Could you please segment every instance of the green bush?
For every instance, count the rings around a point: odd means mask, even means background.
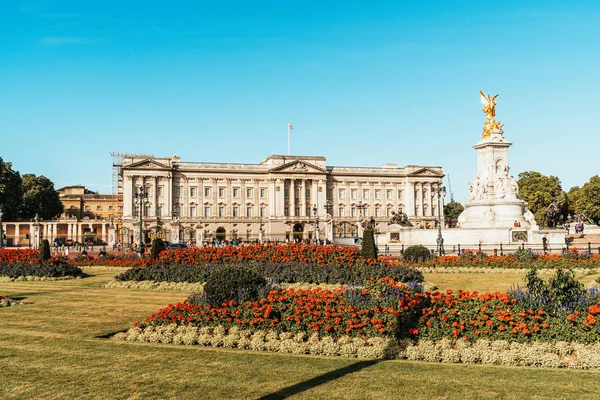
[[[165,249],[164,242],[159,238],[154,238],[152,242],[152,245],[150,254],[150,258],[153,259],[157,259],[160,252]]]
[[[44,261],[49,260],[51,256],[50,251],[50,247],[49,242],[46,238],[41,243],[39,251],[40,251],[39,258],[40,256],[40,260]]]
[[[217,306],[224,302],[234,300],[238,302],[251,301],[257,300],[259,296],[267,287],[267,281],[252,268],[240,265],[224,265],[217,267],[211,272],[206,281],[204,288],[207,302],[212,305]]]
[[[57,262],[41,262],[37,264],[9,263],[3,264],[0,263],[0,276],[15,278],[27,276],[46,277],[84,276],[84,275],[81,269],[68,263]]]
[[[403,257],[405,261],[410,262],[416,262],[425,261],[431,259],[432,257],[431,251],[425,247],[421,245],[414,246],[410,246],[405,249],[403,253]]]
[[[560,267],[556,269],[555,275],[546,281],[538,276],[536,268],[532,268],[526,273],[525,282],[527,291],[526,295],[514,295],[517,293],[512,293],[513,297],[519,298],[519,302],[530,308],[540,308],[553,315],[561,310],[570,312],[584,296],[586,291],[584,285],[575,278],[575,273],[569,268]]]
[[[363,231],[363,235],[361,251],[361,255],[367,259],[377,259],[377,250],[374,239],[374,234],[372,229],[366,229]]]

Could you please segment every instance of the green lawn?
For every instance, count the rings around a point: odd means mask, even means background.
[[[185,299],[187,293],[177,292],[100,288],[115,274],[114,270],[87,268],[92,277],[74,281],[0,283],[0,292],[23,298],[25,305],[0,309],[0,399],[64,399],[175,398],[179,399],[230,398],[308,398],[382,399],[415,398],[439,399],[452,398],[594,398],[600,390],[600,372],[521,368],[434,364],[398,361],[370,361],[351,359],[287,355],[241,351],[112,341],[101,337],[110,333],[125,329],[134,321],[142,319],[169,303]],[[470,274],[471,278],[497,279],[504,275],[488,274]]]

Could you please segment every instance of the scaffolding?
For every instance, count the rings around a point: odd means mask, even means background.
[[[124,158],[154,158],[154,156],[149,154],[134,154],[115,152],[111,152],[110,155],[112,158],[112,195],[123,195],[123,179],[121,171],[123,164]]]

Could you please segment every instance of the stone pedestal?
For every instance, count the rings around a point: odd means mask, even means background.
[[[469,181],[469,194],[465,209],[458,219],[459,227],[466,229],[489,228],[512,229],[510,228],[537,229],[533,214],[527,209],[524,201],[520,198],[518,185],[515,179],[509,174],[508,149],[512,144],[500,133],[492,133],[489,137],[483,138],[474,147],[477,152],[478,163],[477,168],[477,174],[473,181]]]

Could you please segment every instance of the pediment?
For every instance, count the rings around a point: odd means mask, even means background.
[[[159,169],[170,170],[170,167],[161,163],[158,162],[153,159],[144,159],[146,160],[139,161],[126,166],[125,168],[130,169],[155,169],[153,170]]]
[[[425,167],[408,174],[408,176],[413,177],[417,176],[420,177],[437,177],[441,178],[444,177],[444,174],[432,169]]]
[[[297,160],[274,168],[269,171],[271,173],[291,173],[326,174],[327,170],[324,169],[302,160]]]

